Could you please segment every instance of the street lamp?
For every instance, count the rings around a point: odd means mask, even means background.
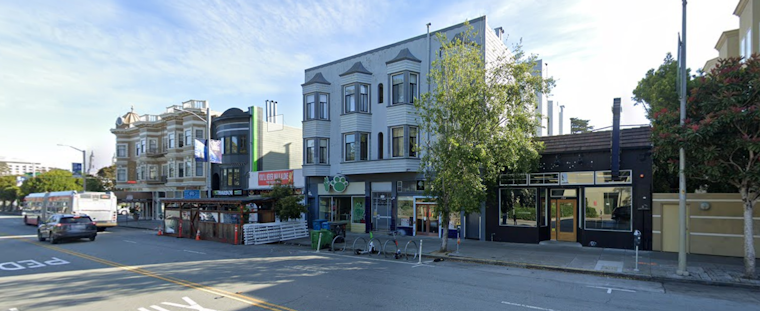
[[[61,144],[57,144],[58,146],[62,146],[69,147],[75,150],[82,152],[82,166],[80,174],[81,174],[83,185],[83,192],[86,192],[86,184],[85,171],[85,167],[86,151],[69,145]]]
[[[205,143],[206,160],[208,163],[208,167],[206,179],[207,195],[208,198],[211,198],[212,194],[211,179],[212,168],[211,167],[211,163],[209,159],[210,151],[211,131],[211,124],[210,109],[207,103],[206,114],[206,118],[204,118],[194,112],[177,107],[175,107],[176,110],[190,113],[202,121],[206,122],[206,145]]]

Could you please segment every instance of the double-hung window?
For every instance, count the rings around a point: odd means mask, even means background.
[[[329,111],[328,94],[324,93],[312,93],[304,95],[304,120],[329,120]]]
[[[417,126],[406,126],[390,127],[391,135],[391,156],[395,158],[404,157],[418,158],[419,138],[419,130]]]
[[[311,139],[310,139],[306,141],[306,159],[305,163],[308,164],[314,164],[315,162],[316,157],[315,150],[315,140]]]
[[[402,104],[411,104],[419,95],[419,73],[405,71],[397,73],[391,75],[391,105]]]
[[[316,110],[315,99],[315,95],[311,94],[306,96],[306,120],[311,120],[316,118]]]
[[[185,176],[184,173],[184,162],[181,162],[177,163],[177,169],[178,173],[179,174],[176,176],[181,178]]]
[[[192,177],[193,165],[192,161],[187,161],[185,162],[186,166],[185,173],[185,177]]]
[[[304,164],[325,164],[329,163],[328,154],[328,139],[324,138],[311,138],[305,140],[305,158]]]
[[[344,160],[347,161],[355,161],[356,159],[356,143],[355,134],[345,134],[344,139],[345,147],[344,152],[345,156]]]
[[[344,113],[363,112],[369,112],[369,85],[365,84],[355,84],[343,85],[344,95]]]
[[[175,137],[174,133],[168,135],[168,142],[169,140],[168,148],[172,149],[175,148]]]
[[[350,133],[344,134],[344,161],[364,161],[369,160],[369,156],[370,152],[369,147],[369,133],[358,132],[354,133]]]
[[[123,144],[119,144],[118,146],[117,144],[117,156],[118,158],[122,158],[127,157],[127,145]]]
[[[192,131],[193,130],[185,130],[185,145],[189,146],[193,144]]]
[[[344,86],[344,95],[345,111],[346,113],[351,112],[356,112],[355,90],[355,86],[354,85]]]
[[[329,115],[328,97],[327,94],[318,94],[319,96],[319,109],[320,113],[319,118],[322,119],[328,119]]]
[[[404,74],[397,74],[392,76],[392,104],[396,104],[405,103],[404,90]]]
[[[118,168],[117,171],[117,181],[122,182],[128,181],[127,180],[127,172],[126,168]]]
[[[200,177],[204,176],[204,162],[196,161],[195,164],[195,176]]]

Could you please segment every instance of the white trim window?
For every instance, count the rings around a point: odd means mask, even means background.
[[[182,178],[185,177],[184,170],[184,162],[181,162],[177,163],[177,176],[178,178]]]
[[[123,167],[118,167],[117,170],[116,178],[117,182],[126,182],[127,180],[127,169]]]
[[[193,144],[192,129],[188,129],[184,131],[185,139],[185,145],[188,146],[192,146]]]
[[[126,158],[127,156],[127,144],[117,144],[117,155],[116,153],[117,158]]]
[[[198,177],[203,177],[204,175],[204,162],[196,161],[195,164],[195,176]]]
[[[402,73],[400,74],[396,74],[391,76],[392,90],[392,104],[399,104],[406,103],[404,95],[404,74]]]
[[[193,161],[191,160],[189,160],[185,162],[186,166],[185,171],[185,177],[192,177],[193,165]]]
[[[175,147],[175,137],[174,133],[172,133],[167,135],[168,141],[168,148],[170,149],[174,149]]]

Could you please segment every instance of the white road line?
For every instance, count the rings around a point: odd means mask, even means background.
[[[534,306],[516,303],[506,302],[507,301],[503,301],[500,303],[509,305],[522,307],[531,309],[547,311],[557,311],[557,310],[545,308]]]
[[[616,288],[604,287],[592,286],[588,286],[586,287],[593,288],[602,289],[606,289],[608,294],[611,294],[613,290],[627,292],[634,293],[637,291],[632,290]]]
[[[124,240],[124,242],[130,243],[137,244],[137,242],[129,240]]]
[[[207,253],[195,251],[189,250],[184,250],[182,251],[193,253],[200,254],[204,254],[204,255]]]

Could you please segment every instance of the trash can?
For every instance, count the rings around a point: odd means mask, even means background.
[[[322,228],[322,224],[328,221],[325,219],[317,219],[313,220],[313,230],[321,230]]]
[[[321,224],[321,229],[324,229],[328,230],[332,227],[330,227],[332,223],[326,221]]]
[[[312,230],[310,233],[311,243],[312,249],[318,249],[318,245],[319,243],[319,249],[329,247],[334,237],[334,235],[330,230],[326,230]],[[321,243],[320,242],[320,233],[322,234]]]

